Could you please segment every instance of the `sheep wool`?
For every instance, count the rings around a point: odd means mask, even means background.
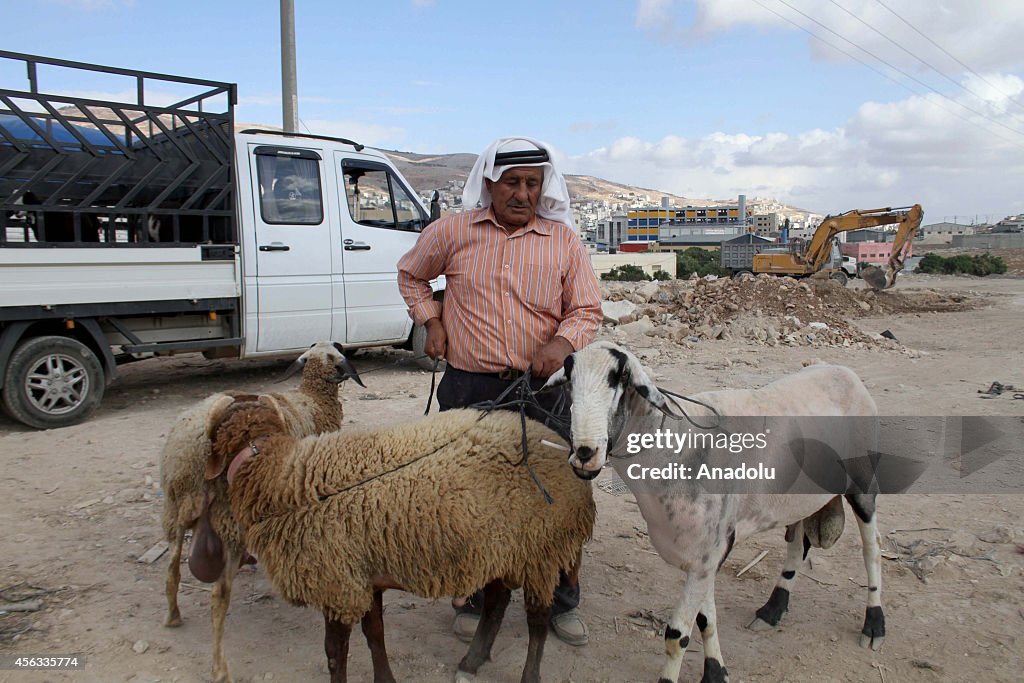
[[[370,609],[375,578],[387,577],[405,590],[432,599],[470,594],[497,578],[513,589],[521,587],[543,605],[549,605],[560,571],[574,567],[593,528],[595,509],[590,484],[578,478],[566,463],[564,452],[542,444],[542,440],[561,442],[555,432],[534,421],[526,421],[530,464],[555,502],[548,506],[522,461],[520,416],[502,411],[455,410],[384,429],[354,430],[298,439],[278,434],[260,441],[259,453],[240,466],[229,490],[234,515],[245,531],[247,547],[258,556],[277,592],[292,604],[316,606],[343,623],[355,623]],[[256,411],[249,402],[226,414],[214,436],[214,452],[220,451],[225,461],[245,447],[249,439],[277,431],[259,424],[270,410]]]

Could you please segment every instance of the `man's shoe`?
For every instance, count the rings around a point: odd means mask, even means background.
[[[455,618],[453,626],[453,632],[461,641],[469,643],[473,640],[481,617],[478,613],[464,612],[457,612]]]
[[[574,646],[583,646],[588,644],[589,640],[587,628],[580,618],[576,609],[573,609],[566,612],[553,616],[550,623],[552,629],[557,637],[567,644]]]

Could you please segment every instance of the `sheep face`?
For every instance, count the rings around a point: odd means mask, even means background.
[[[567,358],[562,369],[550,377],[545,386],[555,386],[568,382],[571,386],[571,436],[572,450],[568,461],[578,476],[587,480],[596,477],[607,462],[609,444],[614,443],[622,431],[629,414],[629,400],[637,395],[662,409],[665,405],[665,398],[655,386],[632,353],[610,342],[597,342],[574,353]]]
[[[284,375],[279,381],[283,381],[302,369],[304,381],[308,377],[321,378],[328,382],[339,383],[347,379],[352,378],[361,386],[365,387],[358,373],[345,356],[339,343],[327,341],[322,341],[314,344],[288,367]]]
[[[215,403],[208,414],[206,431],[211,443],[211,451],[206,467],[205,476],[207,480],[215,479],[224,473],[232,458],[258,438],[287,432],[286,421],[280,406],[274,398],[266,395],[255,397],[247,396],[238,398],[226,397]]]

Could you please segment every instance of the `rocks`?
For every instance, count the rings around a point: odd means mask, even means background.
[[[641,297],[647,302],[653,301],[661,291],[661,286],[659,281],[653,281],[642,285],[636,290],[636,294]]]
[[[602,301],[601,304],[605,322],[616,324],[620,323],[625,317],[633,314],[638,307],[630,301],[620,300],[618,301]]]
[[[867,334],[851,323],[850,319],[866,314],[877,315],[922,310],[947,310],[968,308],[963,296],[931,292],[905,294],[889,291],[880,293],[839,286],[831,281],[799,280],[763,275],[750,278],[696,278],[658,282],[628,283],[602,283],[602,290],[611,300],[602,303],[605,322],[617,325],[627,334],[676,340],[685,344],[691,336],[706,340],[744,338],[759,344],[893,350],[914,357],[914,352],[903,347],[898,341]]]
[[[627,333],[634,334],[644,334],[653,327],[653,323],[648,318],[642,318],[633,322],[620,326],[619,329]]]
[[[137,640],[132,646],[132,650],[138,654],[142,654],[146,652],[150,647],[148,642],[144,640]]]

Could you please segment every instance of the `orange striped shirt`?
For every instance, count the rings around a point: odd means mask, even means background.
[[[508,235],[496,222],[491,207],[445,216],[424,229],[415,245],[398,263],[398,285],[415,323],[423,324],[432,317],[441,317],[447,336],[447,361],[456,368],[472,372],[494,373],[509,368],[526,371],[540,347],[561,335],[577,350],[593,341],[602,319],[599,284],[585,249],[575,233],[566,225],[536,216],[526,227]],[[446,288],[443,305],[433,299],[429,280],[445,274]]]

